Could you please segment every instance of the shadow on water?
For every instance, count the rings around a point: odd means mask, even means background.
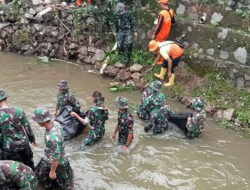
[[[68,81],[71,91],[76,95],[82,106],[82,110],[88,110],[91,106],[91,95],[94,90],[99,90],[105,95],[105,102],[110,112],[110,117],[106,124],[106,132],[104,137],[99,143],[84,151],[80,151],[80,147],[83,140],[87,135],[88,129],[84,130],[80,135],[66,143],[66,151],[74,171],[74,189],[79,190],[111,189],[126,190],[140,190],[149,189],[157,190],[174,189],[178,190],[205,189],[245,189],[250,189],[249,185],[250,181],[250,165],[249,167],[250,153],[249,148],[250,144],[250,140],[242,137],[232,131],[220,128],[216,122],[208,120],[203,136],[195,140],[187,140],[175,127],[171,127],[165,134],[154,136],[151,133],[147,134],[143,131],[144,123],[137,118],[133,110],[130,111],[134,115],[135,121],[135,137],[128,153],[121,152],[121,147],[117,145],[117,142],[112,142],[110,137],[115,128],[117,120],[117,109],[114,103],[114,98],[119,95],[123,95],[127,97],[130,103],[135,104],[139,102],[141,96],[140,92],[110,93],[108,87],[111,80],[92,73],[87,73],[87,68],[59,63],[43,64],[32,58],[19,56],[14,54],[4,54],[0,53],[0,88],[2,88],[8,93],[8,101],[10,105],[16,105],[22,107],[30,120],[38,143],[38,148],[33,148],[36,164],[43,154],[44,144],[43,145],[44,130],[31,120],[31,116],[35,107],[48,107],[52,112],[55,108],[57,91],[56,85],[59,80],[64,79]],[[168,104],[174,112],[186,112],[185,108],[176,102],[168,99]]]

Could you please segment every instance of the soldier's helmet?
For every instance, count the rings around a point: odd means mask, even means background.
[[[162,83],[159,81],[157,80],[155,81],[150,84],[150,88],[151,88],[156,91],[161,91],[162,89]]]
[[[128,107],[128,102],[127,98],[120,96],[118,98],[117,96],[115,100],[119,109],[127,109]]]
[[[160,106],[164,104],[165,102],[165,95],[162,93],[158,93],[158,94],[154,100],[153,99],[153,104],[157,106]]]
[[[7,96],[5,92],[1,89],[0,90],[0,101],[1,101],[6,98],[7,98]]]
[[[63,80],[62,80],[58,82],[57,87],[59,89],[66,90],[70,89],[68,87],[67,81]]]
[[[121,12],[125,10],[125,4],[122,2],[118,2],[115,9],[116,12]]]
[[[34,116],[32,116],[32,119],[37,122],[39,123],[43,123],[48,121],[51,120],[52,120],[52,115],[50,114],[48,109],[44,108],[36,108],[34,111]]]
[[[200,97],[195,97],[197,98],[193,98],[192,101],[192,107],[199,112],[205,109],[205,103],[204,99]]]

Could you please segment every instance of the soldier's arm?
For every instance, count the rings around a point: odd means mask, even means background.
[[[33,143],[35,143],[35,137],[33,132],[31,128],[31,126],[24,112],[21,110],[23,112],[22,117],[22,121],[21,121],[24,128],[28,137],[30,142]]]
[[[119,129],[119,125],[117,124],[115,128],[115,130],[112,135],[111,137],[113,141],[114,140],[115,140],[116,135]]]
[[[126,145],[124,146],[129,147],[133,138],[133,130],[134,120],[131,114],[128,118],[127,123],[128,131],[129,133],[126,144]]]
[[[71,112],[71,116],[76,118],[82,123],[85,125],[88,125],[89,121],[89,117],[88,119],[89,113],[88,116],[84,118],[86,119],[81,118],[77,113],[73,112]],[[89,112],[90,112],[90,111],[89,110]]]
[[[131,26],[131,30],[132,28],[133,32],[137,32],[136,27],[135,21],[134,16],[133,18],[131,11],[130,14]]]
[[[58,142],[60,142],[59,138],[57,134],[51,134],[47,142],[47,145],[49,149],[50,149],[53,154],[53,162],[52,160],[49,176],[50,179],[56,179],[56,173],[55,173],[58,163],[59,158],[60,160],[60,149],[61,143]]]
[[[115,13],[114,18],[115,32],[116,33],[120,32],[119,31],[118,20],[119,19]]]
[[[70,101],[75,111],[78,111],[76,112],[80,111],[81,106],[80,105],[80,104],[77,100],[74,95],[71,95],[70,97]]]

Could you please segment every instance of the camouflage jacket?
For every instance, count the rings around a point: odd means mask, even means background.
[[[165,119],[166,120],[168,120],[172,114],[173,114],[171,110],[167,105],[163,105],[160,110],[161,113]]]
[[[44,155],[45,153],[44,159],[49,163],[50,163],[54,160],[58,160],[59,161],[59,165],[63,165],[68,163],[68,160],[65,153],[65,143],[63,135],[63,129],[61,125],[57,122],[54,121],[53,123],[53,127],[49,130],[45,130],[45,135],[44,139],[45,145]]]
[[[29,122],[22,109],[18,107],[9,107],[5,106],[7,107],[0,108],[0,144],[2,144],[2,146],[3,150],[16,152],[17,151],[25,149],[29,143],[30,142],[35,142],[35,138]]]
[[[124,10],[124,11],[115,12],[114,17],[115,23],[114,21],[115,27],[115,32],[118,33],[124,31],[131,31],[135,32],[136,31],[135,22],[135,21],[131,13],[132,12],[128,10]]]
[[[165,118],[168,113],[169,115],[169,109],[166,107],[165,106],[161,108],[160,106],[156,106],[151,112],[149,121],[148,125],[148,129],[154,128],[153,129],[153,133],[160,133],[164,130],[167,129],[168,125],[167,120],[168,122],[167,118]]]
[[[143,93],[142,95],[141,104],[140,108],[144,109],[148,109],[146,110],[151,111],[152,107],[152,102],[154,101],[151,101],[155,98],[156,94],[155,91],[154,92],[151,88],[147,88]]]
[[[127,111],[123,113],[122,112],[118,112],[118,120],[119,132],[119,136],[126,136],[126,137],[130,134],[128,133],[133,133],[133,129],[134,121],[133,116],[129,113],[131,112]]]
[[[60,112],[64,107],[68,105],[72,106],[75,111],[80,111],[80,107],[81,107],[79,102],[77,100],[74,95],[73,96],[69,90],[66,94],[63,94],[59,92],[57,95],[57,108],[59,111]]]
[[[87,116],[90,121],[91,129],[96,136],[97,137],[102,137],[105,131],[105,121],[108,120],[109,113],[107,109],[105,108],[92,107],[88,112],[88,114]]]
[[[200,111],[202,112],[195,112],[192,117],[190,122],[187,123],[187,128],[189,132],[193,133],[194,138],[196,136],[200,136],[198,135],[202,132],[201,131],[204,127],[206,118],[206,114],[204,110]]]
[[[31,168],[19,162],[6,160],[7,161],[0,161],[0,186],[13,185],[17,186],[19,190],[36,190],[37,188],[37,181],[34,173]]]

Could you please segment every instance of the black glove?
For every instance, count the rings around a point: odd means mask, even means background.
[[[147,132],[151,129],[147,126],[145,128],[144,126],[144,131]]]

